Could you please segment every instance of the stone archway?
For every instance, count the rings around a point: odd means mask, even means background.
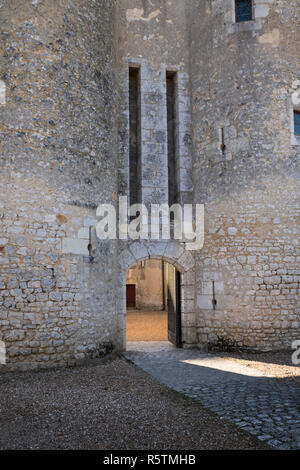
[[[118,347],[122,350],[126,350],[126,276],[127,270],[139,262],[148,259],[162,259],[171,264],[181,273],[181,318],[182,340],[183,347],[191,347],[196,345],[196,326],[195,303],[195,274],[194,270],[195,262],[193,254],[189,251],[185,250],[184,245],[174,241],[159,242],[137,241],[122,244],[122,248],[119,253],[118,260],[118,268],[117,305],[117,338]]]

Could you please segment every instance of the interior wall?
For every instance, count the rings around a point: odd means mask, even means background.
[[[126,284],[136,284],[136,308],[142,310],[164,310],[163,281],[163,272],[162,267],[163,263],[162,260],[157,260],[153,259],[153,260],[142,261],[128,271],[127,275]]]

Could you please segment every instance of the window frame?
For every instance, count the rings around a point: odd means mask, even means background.
[[[293,121],[294,135],[299,138],[300,136],[300,131],[298,134],[296,131],[295,120],[295,116],[296,114],[300,116],[300,109],[293,109]]]
[[[253,1],[254,0],[249,0],[250,2],[250,10],[251,16],[249,20],[242,21],[238,21],[238,3],[244,0],[235,0],[235,22],[236,24],[245,23],[249,22],[254,20]]]

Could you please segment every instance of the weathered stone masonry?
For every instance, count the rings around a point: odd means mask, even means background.
[[[288,349],[293,339],[300,338],[299,285],[299,138],[293,133],[293,109],[299,109],[299,3],[293,0],[255,0],[253,21],[235,24],[234,0],[152,1],[132,0],[62,0],[58,2],[47,0],[3,0],[0,12],[0,150],[0,363],[6,361],[2,369],[56,365],[98,355],[112,348],[124,349],[126,323],[125,290],[126,270],[138,261],[149,257],[166,258],[183,272],[182,317],[184,347],[194,344],[204,347],[221,342],[254,349]],[[100,241],[95,238],[96,210],[98,203],[117,202],[118,194],[129,196],[129,137],[128,70],[130,64],[141,68],[141,193],[143,202],[166,202],[168,197],[166,81],[166,71],[176,72],[176,165],[180,203],[205,203],[205,244],[200,252],[186,252],[183,244]],[[212,309],[212,280],[215,286],[216,310]]]
[[[95,217],[95,208],[102,201],[111,201],[117,191],[117,182],[114,129],[115,125],[115,89],[113,40],[114,9],[111,1],[22,2],[13,0],[2,2],[1,15],[1,78],[6,84],[6,104],[1,106],[1,170],[0,301],[0,322],[1,340],[5,342],[7,365],[40,366],[44,364],[59,364],[98,353],[115,342],[116,323],[113,290],[115,275],[115,246],[111,243],[99,243],[93,264],[87,256],[76,255],[82,244],[69,251],[63,239],[71,239]]]
[[[299,235],[297,223],[299,207],[297,174],[299,166],[299,145],[291,145],[289,108],[293,84],[299,73],[299,35],[295,32],[299,24],[299,6],[297,2],[273,1],[255,1],[254,21],[242,24],[232,24],[232,2],[198,2],[197,7],[204,20],[201,28],[195,19],[191,21],[193,44],[192,55],[196,54],[200,58],[192,63],[192,84],[195,162],[195,197],[206,203],[207,229],[204,248],[197,258],[197,285],[198,337],[199,343],[216,342],[218,338],[229,340],[237,345],[263,349],[289,347],[292,339],[299,337]],[[209,304],[213,278],[216,282],[217,296],[217,311],[211,312]],[[222,152],[219,145],[218,132],[222,126],[224,130],[226,150]],[[207,46],[200,49],[196,46],[201,39]]]

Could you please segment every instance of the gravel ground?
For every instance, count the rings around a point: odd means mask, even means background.
[[[268,449],[268,447],[249,434],[230,424],[226,424],[213,413],[205,409],[197,402],[171,390],[121,357],[104,361],[96,360],[86,366],[33,372],[19,372],[7,373],[0,376],[0,449],[103,449],[108,450],[143,449]]]
[[[166,311],[138,311],[127,311],[127,326],[126,328],[127,332],[127,341],[168,341],[168,315]]]

